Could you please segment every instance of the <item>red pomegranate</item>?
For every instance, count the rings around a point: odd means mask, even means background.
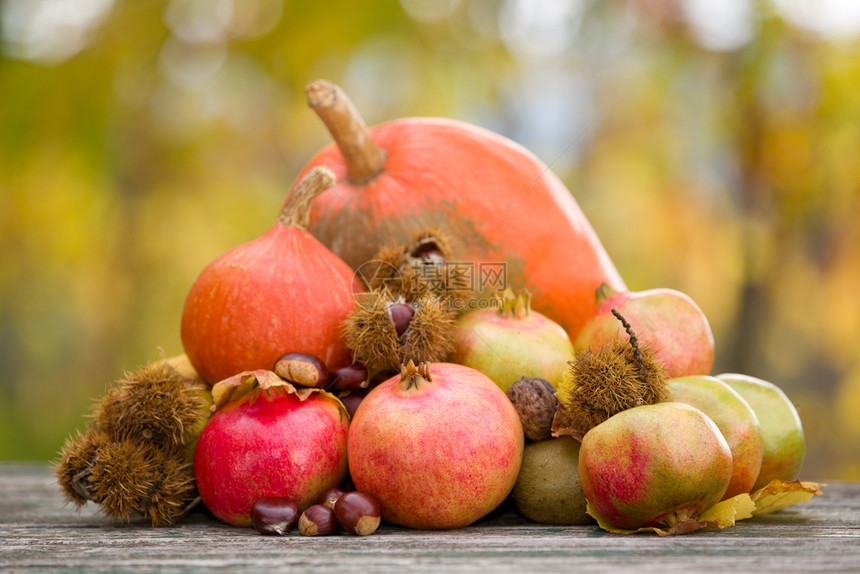
[[[272,368],[278,358],[288,352],[302,352],[319,357],[330,370],[351,364],[350,354],[343,341],[339,326],[353,308],[353,271],[306,230],[311,203],[316,196],[334,183],[334,175],[322,166],[308,172],[287,198],[277,223],[262,236],[227,252],[208,265],[197,278],[186,299],[181,322],[181,338],[188,358],[201,377],[210,385],[243,371]]]
[[[339,183],[321,195],[312,207],[310,231],[355,269],[371,259],[380,247],[391,242],[405,243],[422,229],[441,228],[450,236],[456,261],[473,290],[497,291],[510,284],[531,291],[533,308],[561,324],[572,339],[595,309],[594,290],[604,282],[622,291],[626,287],[600,241],[568,189],[548,167],[520,145],[487,130],[463,122],[436,118],[403,118],[368,129],[345,94],[334,84],[320,80],[307,86],[308,102],[325,122],[336,143],[323,149],[307,164],[305,171],[324,164],[335,172]]]
[[[291,499],[301,509],[307,508],[325,491],[341,483],[347,474],[346,450],[349,421],[345,408],[334,396],[318,389],[294,387],[270,371],[261,370],[237,374],[216,384],[213,389],[216,410],[197,441],[194,458],[194,475],[199,492],[206,507],[219,519],[232,525],[251,526],[251,508],[257,499],[273,497]]]
[[[620,412],[588,431],[582,440],[579,457],[578,468],[582,489],[594,514],[615,527],[626,529],[649,527],[671,529],[680,523],[687,523],[690,529],[702,526],[696,519],[698,515],[720,501],[729,484],[732,473],[732,455],[728,444],[715,423],[698,409],[682,403],[667,402],[640,406]]]
[[[621,314],[629,323],[641,342],[650,348],[664,367],[668,378],[710,374],[714,360],[714,337],[707,318],[697,304],[686,294],[673,289],[659,288],[635,292],[618,292],[607,285],[602,285],[596,291],[596,308],[593,316],[586,321],[579,334],[573,341],[578,357],[589,349],[594,351],[616,339],[628,337],[612,310]]]
[[[383,519],[397,525],[419,529],[447,529],[463,527],[486,515],[504,501],[514,486],[522,461],[524,438],[519,415],[508,398],[491,379],[471,368],[449,363],[420,364],[416,367],[411,360],[401,373],[376,387],[361,402],[352,420],[347,446],[350,474],[357,490],[372,495],[380,503]]]
[[[529,294],[525,290],[516,295],[509,289],[495,301],[495,308],[481,309],[464,314],[456,321],[454,331],[454,351],[449,361],[471,367],[490,377],[504,392],[508,392],[511,385],[522,377],[537,377],[547,380],[555,389],[559,387],[569,375],[569,362],[575,359],[573,346],[566,332],[555,322],[535,311],[531,310]]]

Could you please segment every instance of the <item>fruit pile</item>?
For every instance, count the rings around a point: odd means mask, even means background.
[[[569,190],[537,158],[513,142],[475,126],[444,119],[407,118],[368,128],[344,93],[330,82],[317,81],[307,87],[308,100],[335,140],[310,161],[291,190],[273,226],[259,238],[232,249],[208,265],[190,288],[181,317],[182,356],[162,359],[126,375],[94,405],[91,425],[67,439],[55,471],[67,498],[78,506],[95,501],[112,520],[142,516],[158,527],[179,521],[200,501],[219,521],[269,534],[372,534],[382,522],[413,529],[453,529],[473,524],[510,498],[524,518],[546,524],[590,524],[618,533],[649,531],[664,535],[731,526],[737,520],[802,502],[821,492],[817,484],[797,480],[805,454],[804,432],[795,408],[778,386],[740,374],[712,375],[715,342],[705,315],[687,295],[670,289],[629,292]]]

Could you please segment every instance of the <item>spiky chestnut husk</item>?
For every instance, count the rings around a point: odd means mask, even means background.
[[[166,360],[147,365],[125,376],[119,383],[120,393],[108,406],[103,406],[101,416],[114,421],[116,438],[131,438],[150,441],[162,445],[183,447],[194,440],[207,420],[211,403],[208,399],[208,390],[203,383],[185,377]],[[117,413],[110,413],[111,408],[119,409]],[[113,397],[114,393],[108,393],[106,397]],[[96,417],[97,425],[100,417]]]
[[[397,372],[401,365],[412,359],[421,362],[443,362],[452,351],[451,333],[453,328],[454,314],[439,298],[428,292],[412,302],[414,313],[405,331],[399,336],[390,309],[395,304],[404,302],[402,297],[395,298],[387,290],[369,292],[358,296],[357,304],[344,324],[344,342],[351,351],[354,360],[365,365],[372,377],[382,373]]]
[[[193,477],[193,471],[191,465],[180,459],[165,457],[160,465],[154,465],[147,494],[142,501],[140,509],[143,516],[149,519],[153,526],[167,526],[175,523],[189,512],[200,501],[198,492]]]
[[[125,519],[131,516],[137,511],[149,487],[149,478],[152,472],[152,464],[151,459],[157,456],[156,450],[131,441],[109,442],[98,449],[95,459],[91,462],[89,479],[94,501],[101,505],[106,514],[112,518]]]
[[[581,441],[586,432],[619,412],[636,406],[655,404],[664,400],[667,395],[665,372],[661,363],[647,346],[642,346],[629,324],[617,311],[613,310],[614,314],[623,325],[629,337],[628,341],[616,340],[594,351],[587,351],[570,363],[570,376],[559,386],[556,394],[559,404],[553,420],[552,431],[553,436],[571,436]]]
[[[104,395],[95,401],[91,407],[90,417],[94,428],[111,437],[119,436],[120,432],[120,419],[123,414],[126,393],[120,384],[113,384],[106,389]]]
[[[382,247],[376,252],[371,260],[361,265],[358,275],[367,291],[387,291],[396,297],[404,294],[405,290],[402,267],[405,261],[406,245],[392,243]]]
[[[94,500],[94,495],[90,486],[89,478],[91,473],[90,469],[93,461],[96,460],[99,449],[111,442],[110,436],[94,427],[84,432],[78,430],[72,435],[68,437],[59,454],[59,460],[56,464],[55,471],[61,488],[67,500],[79,508],[88,502]]]
[[[92,425],[116,439],[135,437],[156,442],[184,446],[198,434],[207,417],[211,403],[211,393],[193,370],[184,354],[145,365],[132,372],[128,372],[107,389],[91,408]]]
[[[429,293],[438,297],[449,307],[459,313],[468,308],[468,302],[474,295],[469,281],[464,282],[458,275],[456,265],[447,265],[455,260],[449,241],[444,231],[439,228],[428,228],[415,233],[410,241],[404,244],[389,244],[379,249],[367,267],[362,266],[363,274],[370,278],[367,285],[369,290],[380,290],[387,289],[394,297],[401,297],[408,302],[414,301]]]
[[[450,247],[450,243],[444,232],[439,228],[421,230],[415,234],[405,247],[401,267],[409,291],[415,295],[431,292],[443,297],[448,295],[448,290],[452,287],[448,264],[454,257]]]
[[[395,295],[409,295],[417,286],[419,294],[432,289],[429,283],[418,285],[409,280],[416,276],[422,276],[418,271],[425,265],[441,266],[451,259],[452,255],[449,241],[442,230],[438,228],[421,229],[406,243],[390,243],[381,247],[368,264],[368,270],[372,272],[368,276],[367,286],[370,291],[386,288]]]
[[[208,418],[211,395],[191,370],[183,367],[182,356],[148,364],[118,380],[92,407],[92,423],[85,432],[78,431],[68,438],[60,452],[55,471],[67,499],[78,507],[90,500],[99,504],[107,515],[116,519],[129,519],[137,514],[149,518],[154,526],[171,525],[192,505],[197,496],[190,462],[196,438]]]
[[[414,234],[408,246],[408,254],[409,258],[421,262],[430,262],[441,258],[443,262],[450,260],[453,252],[451,246],[451,242],[446,232],[441,227],[434,227],[421,230]]]
[[[153,446],[132,441],[125,441],[106,445],[99,449],[96,459],[91,466],[89,479],[94,497],[107,516],[120,520],[128,520],[134,516],[141,516],[150,520],[153,526],[165,526],[175,523],[184,513],[197,496],[196,488],[190,466],[175,454]]]
[[[67,499],[80,509],[88,500],[97,503],[106,515],[116,520],[129,520],[136,515],[148,519],[154,527],[174,524],[195,502],[197,495],[190,466],[180,451],[163,449],[153,445],[132,440],[114,441],[105,434],[92,428],[84,433],[79,432],[68,440],[61,453],[61,459],[56,468],[58,479]]]

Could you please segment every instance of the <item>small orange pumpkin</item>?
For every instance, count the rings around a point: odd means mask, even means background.
[[[203,379],[211,385],[243,371],[271,370],[279,357],[288,352],[308,353],[321,359],[330,370],[351,364],[351,359],[341,334],[341,325],[354,306],[353,271],[306,230],[311,202],[322,190],[334,184],[334,176],[323,167],[318,167],[302,177],[287,199],[277,222],[262,236],[232,249],[211,262],[199,275],[186,298],[181,321],[181,336],[183,345],[190,362]]]

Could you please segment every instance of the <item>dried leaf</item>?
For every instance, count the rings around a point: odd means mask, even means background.
[[[680,535],[689,533],[704,528],[716,528],[721,529],[735,525],[735,521],[752,517],[754,505],[749,494],[744,493],[720,502],[707,509],[697,516],[679,520],[669,528],[651,527],[646,527],[635,529],[625,529],[611,524],[597,514],[591,505],[587,501],[586,512],[595,519],[601,528],[610,532],[619,534],[654,533],[660,536]]]
[[[572,428],[571,418],[569,412],[563,405],[559,404],[554,415],[551,428],[552,437],[570,436],[581,443],[584,433]]]
[[[597,522],[599,527],[609,532],[620,534],[629,534],[637,532],[639,530],[622,529],[624,528],[617,527],[606,521],[596,512],[590,502],[586,501],[586,513],[594,518]]]
[[[816,495],[822,495],[821,484],[813,482],[802,482],[798,480],[790,482],[774,479],[764,487],[753,493],[750,497],[755,504],[753,515],[760,515],[772,513],[790,506],[806,502]]]
[[[700,529],[704,526],[699,521],[692,519],[681,520],[677,522],[669,529],[663,529],[656,527],[644,527],[636,529],[627,529],[615,526],[603,519],[587,501],[586,508],[586,513],[593,517],[601,528],[609,532],[619,534],[654,533],[661,536],[684,534]]]
[[[754,511],[755,505],[748,493],[742,493],[726,500],[720,502],[703,511],[697,518],[699,520],[703,522],[714,523],[713,527],[720,528],[725,528],[730,526],[734,526],[736,521],[752,517]]]
[[[210,410],[214,412],[228,402],[258,390],[268,390],[277,388],[289,394],[295,394],[302,402],[315,393],[322,393],[334,397],[322,389],[305,387],[297,388],[271,371],[265,370],[254,370],[252,371],[245,371],[216,383],[212,388],[213,405]]]

